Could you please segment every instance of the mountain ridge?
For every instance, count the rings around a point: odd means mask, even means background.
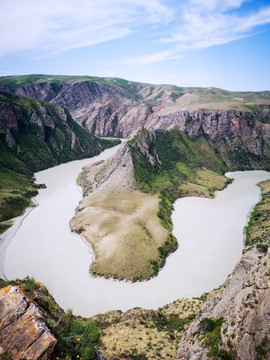
[[[138,130],[140,126],[147,126],[148,119],[175,113],[180,110],[191,111],[220,111],[235,110],[248,112],[253,110],[260,105],[270,105],[270,91],[254,92],[232,92],[216,88],[207,88],[181,87],[173,85],[154,85],[130,81],[118,78],[107,78],[84,76],[62,76],[40,75],[27,75],[29,76],[0,77],[0,90],[32,97],[41,100],[50,101],[68,109],[75,120],[90,132],[96,135],[108,136],[127,137],[134,131]]]

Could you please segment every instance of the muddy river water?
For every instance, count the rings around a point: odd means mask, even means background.
[[[4,276],[8,279],[23,278],[28,275],[43,283],[49,290],[61,307],[65,309],[72,308],[74,313],[87,316],[113,309],[126,310],[136,306],[155,309],[177,299],[198,296],[222,284],[240,258],[243,245],[243,231],[250,209],[259,201],[260,191],[256,183],[270,178],[270,173],[259,171],[233,172],[226,175],[234,179],[233,183],[217,194],[216,199],[192,198],[184,198],[176,201],[173,214],[174,234],[178,240],[179,246],[177,251],[168,257],[166,264],[157,277],[147,281],[134,283],[92,278],[89,274],[89,267],[92,257],[92,249],[79,235],[70,231],[69,223],[82,196],[80,189],[76,184],[76,178],[85,164],[110,157],[118,148],[107,149],[95,158],[66,163],[35,174],[38,183],[45,183],[47,188],[41,190],[35,200],[38,206],[15,220],[14,226],[1,236],[0,247],[0,277]]]

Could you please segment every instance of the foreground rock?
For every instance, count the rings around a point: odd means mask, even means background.
[[[77,316],[73,315],[71,308],[65,312],[55,301],[46,288],[40,283],[35,282],[35,280],[28,277],[22,280],[17,279],[14,281],[6,282],[0,279],[0,318],[0,359],[10,360],[15,359],[33,360],[36,359],[42,360],[49,359],[62,359],[69,360],[77,358],[87,360],[96,359],[98,354],[97,350],[100,345],[100,339],[101,333],[96,327],[95,321]]]
[[[0,290],[0,356],[13,359],[49,359],[57,342],[56,338],[51,333],[45,324],[43,311],[28,297],[26,293],[17,286],[10,285]]]

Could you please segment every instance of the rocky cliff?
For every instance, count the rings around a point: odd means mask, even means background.
[[[126,137],[142,126],[149,128],[170,128],[174,121],[178,122],[181,117],[187,120],[199,116],[194,111],[202,113],[201,117],[220,118],[220,111],[225,112],[224,118],[233,116],[225,111],[234,109],[243,111],[242,116],[248,116],[259,104],[270,105],[270,92],[231,92],[214,88],[185,88],[169,85],[152,85],[128,81],[123,79],[111,78],[78,77],[35,75],[28,76],[6,77],[0,78],[0,90],[27,96],[57,104],[68,109],[75,120],[92,133],[97,135]],[[204,110],[209,110],[205,115]]]
[[[0,192],[0,231],[6,229],[8,223],[1,223],[20,214],[23,209],[28,205],[31,197],[37,193],[37,187],[33,182],[32,177],[34,172],[68,161],[93,156],[99,153],[107,147],[111,146],[118,141],[110,141],[97,138],[80,127],[72,118],[68,111],[57,105],[52,104],[17,95],[6,93],[0,93],[0,173],[1,177]]]
[[[170,130],[176,127],[181,133],[185,133],[192,139],[205,134],[211,141],[216,142],[220,140],[225,139],[228,145],[235,149],[242,148],[256,155],[263,155],[263,143],[270,144],[270,107],[266,106],[261,106],[251,111],[239,111],[235,110],[221,111],[178,111],[174,113],[164,115],[157,113],[149,116],[144,126],[149,129],[159,129]]]

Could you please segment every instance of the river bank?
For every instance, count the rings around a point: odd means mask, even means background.
[[[121,282],[99,278],[93,278],[88,274],[92,256],[90,246],[82,241],[79,235],[70,232],[69,221],[74,215],[74,211],[81,198],[81,194],[76,183],[76,179],[85,160],[61,165],[36,174],[37,181],[47,185],[47,189],[42,189],[36,199],[39,204],[24,220],[6,250],[4,269],[7,278],[23,278],[28,275],[45,284],[62,308],[73,308],[74,313],[87,316],[113,309],[126,310],[133,307],[156,308],[180,298],[199,296],[205,291],[209,291],[223,283],[229,273],[240,258],[243,245],[243,228],[246,223],[247,216],[251,208],[260,199],[260,189],[254,185],[259,181],[269,178],[270,174],[263,171],[241,172],[229,174],[236,180],[216,196],[215,200],[188,198],[177,200],[173,214],[174,234],[178,238],[179,246],[177,251],[169,256],[165,266],[157,277],[146,282],[136,283]],[[201,226],[194,221],[201,217],[196,204],[195,209],[191,210],[192,216],[191,220],[192,234],[197,228],[200,235],[192,239],[190,234],[185,237],[182,231],[184,226],[181,222],[182,216],[178,209],[178,202],[198,201],[203,204],[203,211],[207,217],[202,221],[211,220],[204,226],[208,235],[201,237]],[[217,203],[227,211],[225,215],[223,211],[219,222],[205,211],[207,203],[215,206],[213,212],[217,213]],[[220,225],[223,221],[228,229],[231,222],[237,226],[237,234],[233,237],[231,229],[223,239]],[[117,148],[107,150],[98,157],[89,160],[97,161],[112,154]],[[215,228],[220,233],[214,233],[214,239],[209,234],[210,228]],[[228,215],[231,211],[233,215],[228,221]]]

